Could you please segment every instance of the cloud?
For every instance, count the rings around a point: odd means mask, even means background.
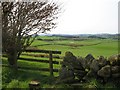
[[[85,33],[117,33],[118,31],[118,1],[120,0],[65,0],[65,5],[67,5],[63,8],[65,8],[65,12],[63,14],[59,19],[59,23],[57,28],[50,33],[63,33],[68,34]],[[64,0],[63,1],[64,3]]]

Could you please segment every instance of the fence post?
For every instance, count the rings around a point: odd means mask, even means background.
[[[49,66],[50,72],[50,76],[53,76],[53,64],[52,60],[53,56],[52,58],[52,52],[50,50],[49,55]]]

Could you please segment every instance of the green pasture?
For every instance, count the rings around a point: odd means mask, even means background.
[[[64,55],[66,51],[70,51],[76,56],[80,56],[84,57],[88,54],[90,53],[95,57],[102,55],[103,56],[108,57],[115,54],[118,54],[118,41],[113,39],[91,39],[79,40],[75,40],[68,38],[70,39],[64,39],[62,40],[63,37],[60,37],[42,36],[37,37],[45,40],[37,40],[37,39],[33,42],[31,46],[34,46],[39,49],[50,50],[57,50],[62,52],[63,53],[59,56],[64,56]],[[30,87],[28,85],[31,80],[35,80],[40,81],[42,89],[43,88],[72,88],[71,86],[63,84],[57,85],[56,86],[55,82],[57,79],[53,77],[50,77],[50,73],[49,72],[39,71],[29,70],[25,70],[19,69],[21,70],[16,71],[10,68],[4,67],[2,69],[2,87],[5,88],[26,88]],[[47,63],[33,62],[18,60],[18,66],[25,67],[23,66],[28,66],[34,68],[49,68],[49,64]],[[104,86],[97,82],[95,81],[97,80],[92,80],[88,83],[83,84],[82,88],[86,87],[87,88],[95,88],[93,87],[102,88],[108,88],[108,87],[112,88],[115,86],[111,84],[113,83],[109,83],[105,85]],[[34,57],[22,55],[20,56],[24,58],[40,59],[45,60],[49,58],[44,58]],[[8,62],[6,58],[2,58],[2,63],[4,64],[8,64]],[[54,68],[60,68],[60,64],[58,65],[54,64]],[[55,76],[58,76],[58,73],[54,73]],[[50,41],[46,41],[45,39],[51,39]],[[53,59],[56,61],[61,61],[58,59]],[[37,53],[30,53],[33,54],[39,54]]]
[[[43,37],[38,37],[41,38],[48,39],[48,38],[52,40],[53,40],[53,41],[49,41],[35,40],[35,42],[33,42],[32,46],[36,46],[38,49],[53,50],[57,50],[62,52],[62,54],[60,55],[64,56],[64,53],[67,51],[71,51],[74,55],[78,56],[82,56],[84,57],[88,54],[90,53],[94,55],[96,57],[101,55],[106,57],[110,56],[114,54],[118,54],[118,41],[113,39],[88,39],[79,41],[71,39],[65,40],[59,40],[59,39],[54,41],[54,39],[56,38],[54,36],[52,39],[52,37],[42,36]]]
[[[55,78],[50,76],[50,72],[49,71],[47,72],[45,71],[31,70],[18,69],[17,71],[12,68],[4,67],[2,67],[2,87],[5,88],[29,88],[29,84],[32,80],[36,80],[40,82],[42,84],[40,84],[42,88],[49,88],[53,87],[56,80],[55,79]],[[24,67],[37,68],[49,68],[49,64],[48,63],[32,62],[20,60],[18,60],[18,66]],[[8,64],[7,58],[2,58],[2,63],[4,64]],[[60,67],[60,65],[54,65],[54,69],[55,68],[59,69]],[[58,76],[58,73],[54,72],[54,75],[55,77]],[[27,58],[28,58],[28,57],[29,56],[23,56],[21,57]],[[31,58],[33,57],[29,57],[30,58]]]

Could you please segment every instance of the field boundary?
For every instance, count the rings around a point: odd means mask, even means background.
[[[48,60],[36,59],[30,58],[26,58],[20,57],[17,59],[31,62],[36,62],[49,63],[49,68],[33,68],[25,66],[26,67],[22,66],[24,67],[19,66],[16,68],[21,69],[34,70],[45,71],[49,71],[50,72],[50,76],[54,76],[53,73],[54,72],[58,72],[58,69],[54,69],[53,64],[58,64],[61,62],[57,61],[55,61],[52,59],[57,57],[60,61],[59,55],[55,56],[52,55],[55,54],[61,54],[61,51],[57,51],[47,50],[32,49],[27,49],[24,51],[22,52],[36,53],[44,53],[49,55],[43,57],[50,59]],[[28,55],[30,54],[22,54],[24,55],[33,56],[31,57],[35,56],[32,54]],[[1,66],[6,67],[11,67],[8,65],[2,64],[4,65]],[[3,55],[3,57],[8,57],[5,55]],[[41,55],[36,56],[39,57],[41,58]]]
[[[34,45],[34,47],[43,46],[56,45],[63,46],[76,47],[91,46],[101,44],[101,42],[97,42],[99,43],[87,44],[46,44],[38,45]]]

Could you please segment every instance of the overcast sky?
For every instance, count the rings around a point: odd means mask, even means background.
[[[120,0],[59,0],[57,1],[63,4],[63,11],[65,11],[61,13],[61,15],[58,20],[57,28],[53,30],[50,32],[48,33],[57,34],[88,34],[105,33],[109,33],[113,34],[114,33],[118,33],[118,1],[120,1]]]

